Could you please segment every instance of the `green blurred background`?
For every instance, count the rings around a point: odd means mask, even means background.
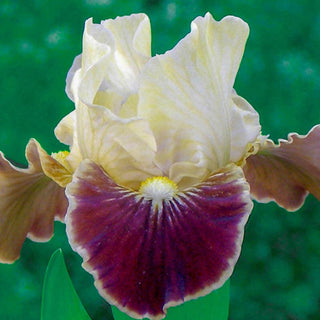
[[[80,53],[84,20],[92,16],[95,22],[105,19],[137,12],[146,12],[151,19],[153,40],[153,53],[162,53],[171,48],[189,31],[191,20],[209,11],[219,20],[229,14],[238,16],[248,22],[251,31],[243,61],[236,82],[236,90],[252,104],[260,114],[264,134],[270,134],[272,139],[285,138],[289,132],[307,133],[312,126],[320,122],[320,65],[319,61],[320,45],[320,2],[315,0],[289,0],[271,1],[229,0],[212,1],[206,0],[148,0],[126,1],[104,0],[9,0],[0,2],[0,91],[0,148],[6,156],[24,164],[24,149],[30,137],[36,138],[48,152],[58,151],[62,148],[53,135],[53,129],[62,117],[74,108],[64,93],[65,77],[74,57]],[[247,226],[242,253],[231,280],[231,320],[254,319],[266,320],[299,319],[320,319],[320,204],[310,195],[303,208],[295,213],[288,213],[274,204],[256,204]],[[106,319],[106,305],[93,288],[91,277],[79,268],[81,260],[69,247],[64,232],[64,225],[56,222],[56,236],[47,244],[33,243],[27,239],[22,251],[21,259],[12,265],[0,265],[0,319],[8,320],[25,319],[39,319],[42,283],[46,266],[50,256],[56,248],[62,247],[74,285],[93,320]]]

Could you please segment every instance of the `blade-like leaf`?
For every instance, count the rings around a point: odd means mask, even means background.
[[[46,272],[44,282],[42,297],[41,320],[90,320],[89,316],[85,310],[73,286],[66,267],[61,249],[54,252],[50,259]]]
[[[222,287],[214,291],[208,295],[194,300],[189,301],[177,307],[169,308],[165,320],[199,320],[197,319],[206,320],[227,320],[229,312],[229,303],[230,283],[229,279]],[[112,307],[112,309],[115,320],[131,320],[132,318],[128,316],[115,307]]]

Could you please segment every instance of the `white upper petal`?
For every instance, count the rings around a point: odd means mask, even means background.
[[[134,189],[149,175],[165,175],[178,184],[180,188],[185,188],[201,181],[213,172],[231,162],[237,162],[245,156],[249,145],[255,141],[260,132],[258,115],[248,102],[236,94],[233,88],[234,82],[243,53],[249,30],[247,24],[238,18],[229,16],[219,22],[215,21],[210,14],[195,19],[192,23],[190,33],[177,44],[175,48],[162,55],[150,58],[150,26],[148,18],[142,13],[94,24],[90,18],[86,23],[83,40],[83,54],[76,58],[67,78],[67,92],[76,105],[76,117],[71,126],[71,118],[63,120],[56,132],[61,140],[77,142],[77,147],[72,150],[81,155],[78,159],[88,158],[98,163],[120,184]],[[75,133],[71,137],[72,129]]]
[[[77,104],[77,99],[81,99],[86,103],[93,103],[95,99],[101,102],[104,99],[98,95],[110,94],[117,97],[123,102],[129,95],[137,90],[141,70],[150,57],[151,51],[151,36],[149,18],[143,14],[134,14],[130,16],[120,17],[103,21],[99,24],[94,24],[90,18],[86,21],[83,39],[83,52],[81,56],[76,58],[67,78],[67,93]],[[108,105],[107,107],[113,109],[113,106]]]
[[[237,17],[227,17],[217,23],[209,13],[204,18],[199,17],[193,21],[190,34],[180,41],[174,49],[151,59],[146,66],[143,72],[139,94],[138,116],[148,120],[157,140],[157,147],[156,164],[177,183],[181,180],[196,176],[201,180],[207,175],[230,162],[238,161],[245,153],[247,144],[255,140],[260,131],[258,115],[251,106],[236,98],[233,88],[234,81],[242,56],[249,30],[247,24]]]
[[[112,113],[109,109],[97,106],[87,106],[81,103],[77,107],[78,117],[78,121],[79,145],[83,158],[92,160],[100,165],[105,171],[109,175],[120,185],[136,190],[139,188],[141,182],[151,176],[157,176],[163,173],[154,165],[154,160],[156,149],[155,139],[147,121],[138,118],[122,119]]]
[[[66,160],[69,164],[73,171],[75,171],[82,159],[82,156],[79,147],[78,140],[78,136],[76,128],[76,111],[74,110],[62,119],[56,127],[54,131],[56,136],[59,141],[69,146],[70,150],[70,154],[66,158]]]
[[[249,143],[255,142],[260,132],[259,115],[249,103],[243,98],[239,96],[233,91],[232,99],[233,103],[231,107],[230,117],[231,125],[231,146],[230,161],[235,162],[239,161],[244,155]]]
[[[141,69],[150,58],[151,50],[151,36],[149,18],[144,14],[135,14],[103,21],[99,24],[94,24],[91,18],[86,21],[83,39],[83,53],[76,57],[68,74],[66,90],[69,97],[75,102],[76,110],[68,115],[60,122],[55,131],[57,138],[71,147],[71,152],[67,159],[76,167],[82,159],[88,158],[96,161],[104,167],[112,176],[116,175],[117,170],[111,168],[119,166],[119,181],[129,180],[130,173],[124,170],[125,163],[129,166],[131,161],[135,162],[133,168],[137,166],[138,160],[144,160],[141,168],[145,165],[145,170],[149,170],[146,164],[152,162],[155,146],[154,138],[150,130],[147,122],[136,119],[136,110],[137,99],[130,98],[131,94],[137,91]],[[137,153],[138,145],[143,149],[140,158]],[[129,118],[135,118],[134,120],[124,120],[120,117]],[[114,160],[117,154],[119,160]],[[126,178],[120,177],[126,174]]]
[[[63,143],[70,146],[73,144],[75,128],[76,119],[76,115],[75,111],[72,111],[72,112],[65,116],[59,123],[56,127],[54,131],[55,134],[58,140]]]

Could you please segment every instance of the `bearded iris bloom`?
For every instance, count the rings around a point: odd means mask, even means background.
[[[210,14],[195,19],[191,25],[191,32],[172,49],[164,54],[151,57],[151,40],[149,19],[142,13],[94,24],[90,18],[85,25],[82,54],[75,59],[67,77],[67,95],[74,101],[75,109],[58,124],[55,133],[60,141],[69,146],[70,152],[59,152],[49,156],[33,138],[25,150],[30,167],[21,169],[13,165],[0,154],[0,262],[10,263],[17,259],[26,236],[37,241],[46,241],[52,236],[54,218],[66,222],[68,237],[72,248],[82,256],[84,268],[94,276],[97,289],[106,300],[135,318],[161,319],[165,316],[167,308],[204,295],[220,287],[230,277],[240,253],[245,224],[252,209],[252,197],[263,202],[274,201],[288,210],[297,210],[302,204],[309,191],[320,199],[319,183],[320,175],[320,126],[316,126],[305,136],[290,134],[288,140],[281,140],[277,146],[261,133],[258,114],[248,102],[237,94],[233,87],[249,31],[247,24],[239,18],[229,16],[217,23]]]

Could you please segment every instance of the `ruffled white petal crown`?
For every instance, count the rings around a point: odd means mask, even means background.
[[[229,16],[217,23],[208,12],[204,17],[197,17],[191,24],[191,32],[171,50],[162,55],[150,58],[150,25],[147,16],[141,14],[104,21],[99,24],[93,24],[91,19],[86,22],[82,57],[77,57],[67,79],[67,93],[76,102],[75,132],[71,133],[69,121],[64,120],[56,130],[58,138],[78,144],[76,159],[90,159],[101,165],[106,172],[120,185],[135,189],[149,176],[167,176],[178,185],[180,189],[184,189],[202,181],[212,173],[231,162],[235,163],[245,156],[249,144],[255,141],[260,131],[258,114],[247,101],[237,95],[233,89],[235,77],[239,67],[249,30],[247,24],[238,18]],[[63,128],[70,131],[67,135]],[[65,137],[72,134],[73,138]]]

